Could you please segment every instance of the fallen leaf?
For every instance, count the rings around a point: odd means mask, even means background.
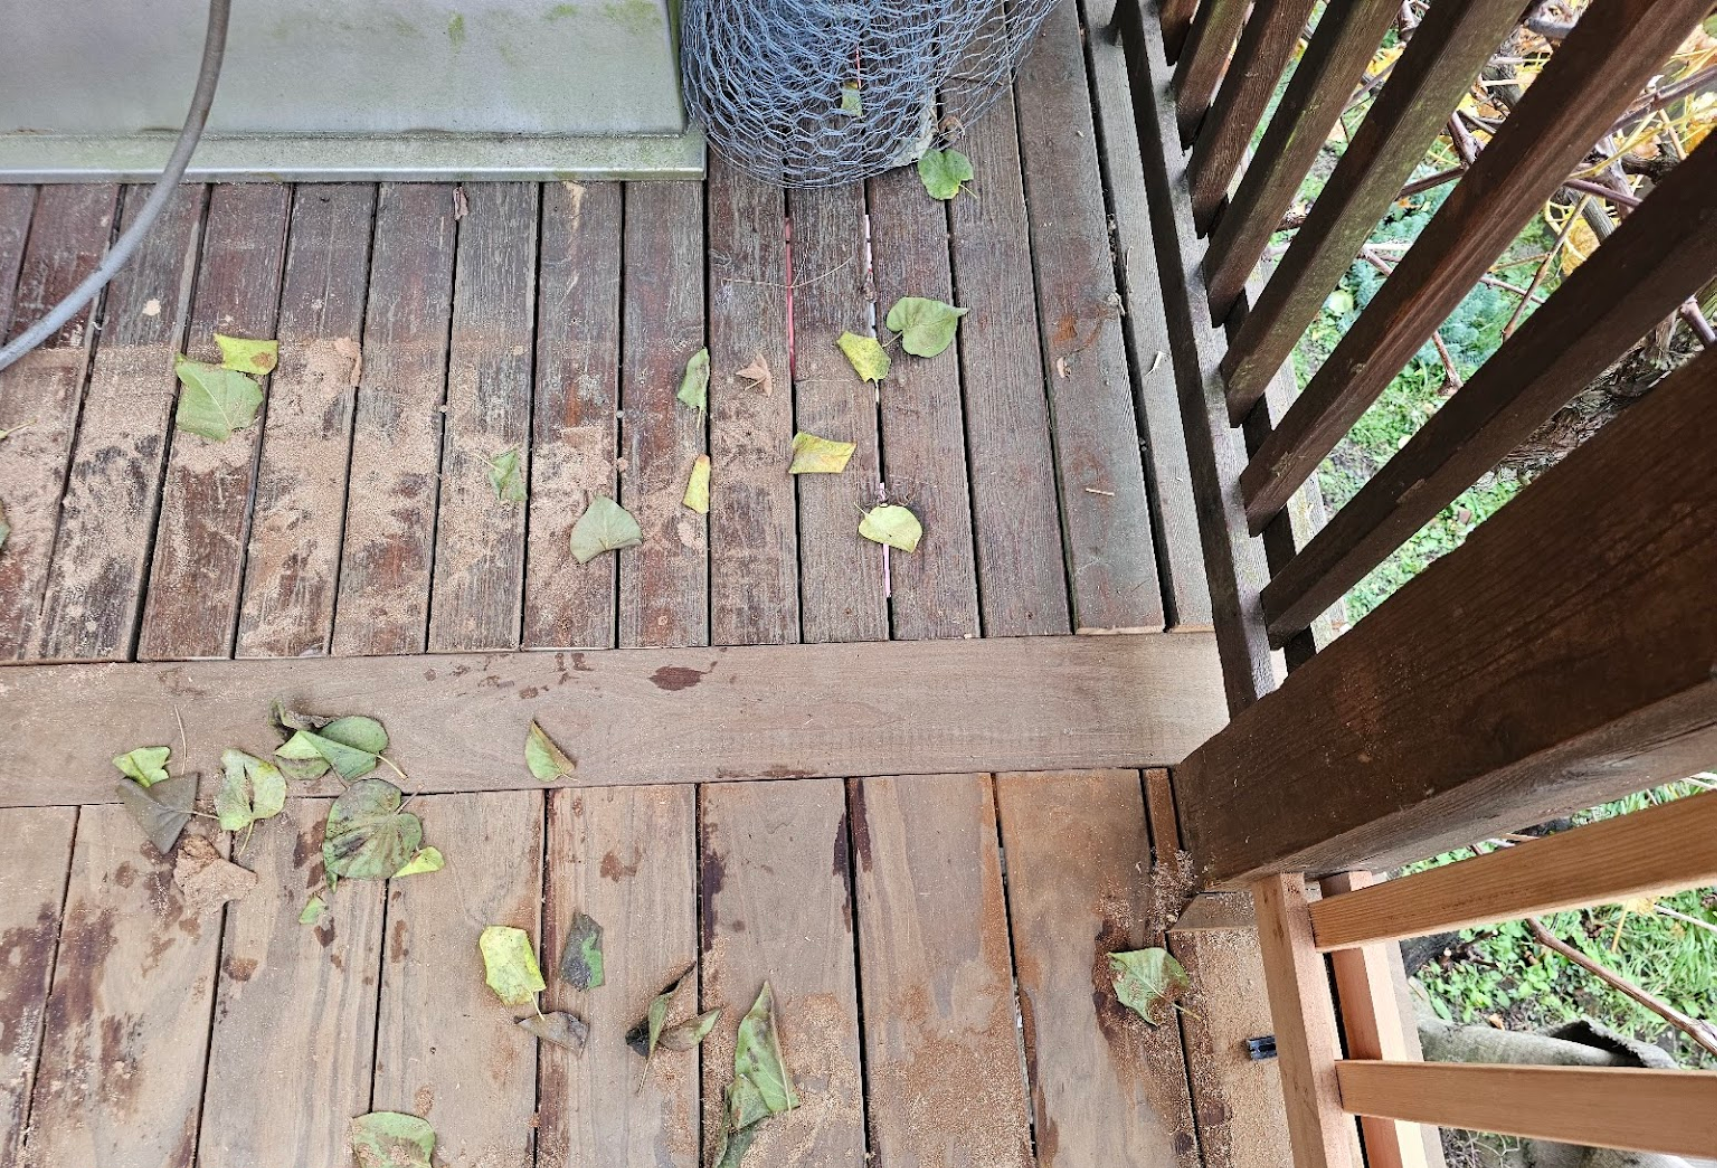
[[[934,357],[945,351],[953,341],[959,321],[970,309],[955,307],[940,301],[917,297],[901,297],[890,309],[886,318],[887,327],[900,335],[902,347],[908,353],[923,357]]]
[[[869,540],[908,552],[914,551],[920,542],[923,533],[920,521],[907,507],[894,504],[883,504],[865,513],[858,527],[859,534]]]
[[[498,500],[509,505],[524,502],[528,496],[522,473],[521,459],[517,449],[509,448],[492,457],[488,463],[488,478]]]
[[[1109,962],[1114,975],[1113,984],[1118,999],[1151,1025],[1159,1025],[1173,1018],[1174,1003],[1190,990],[1190,979],[1181,964],[1164,948],[1149,948],[1142,950],[1109,954]]]
[[[564,753],[561,749],[542,729],[536,721],[531,721],[525,747],[525,758],[531,774],[542,782],[551,782],[573,774],[576,769],[576,762]]]
[[[197,788],[198,775],[180,775],[146,788],[133,781],[121,780],[117,785],[120,801],[158,852],[164,856],[171,852],[181,832],[190,819]]]
[[[425,1120],[411,1115],[394,1112],[373,1112],[350,1120],[349,1141],[358,1168],[431,1168],[431,1158],[436,1142],[435,1132]]]
[[[848,82],[843,84],[840,108],[842,112],[850,116],[863,117],[863,109],[860,85],[856,82]]]
[[[401,791],[388,781],[371,778],[353,783],[331,806],[324,829],[323,856],[325,871],[334,878],[383,879],[397,872],[415,855],[422,843],[422,823],[415,815],[399,810],[403,799]]]
[[[738,371],[737,375],[752,381],[757,384],[763,395],[768,396],[772,394],[773,382],[771,372],[760,353],[754,359],[750,365]]]
[[[934,198],[942,200],[952,200],[960,191],[964,183],[972,181],[975,175],[969,157],[956,150],[938,150],[932,149],[925,152],[920,158],[917,165],[919,176],[927,192]]]
[[[642,531],[633,516],[608,496],[594,496],[589,506],[573,527],[570,536],[571,553],[580,564],[586,564],[596,556],[608,551],[638,546],[642,541]]]
[[[276,701],[272,720],[285,742],[274,752],[284,772],[296,779],[317,779],[332,766],[348,782],[374,770],[389,741],[381,722],[366,716],[328,717],[304,714],[290,710]]]
[[[891,363],[888,354],[874,337],[862,336],[844,331],[836,342],[862,380],[878,383],[888,375]]]
[[[113,765],[125,775],[146,788],[169,777],[166,766],[171,753],[170,746],[136,748],[112,759]]]
[[[683,499],[684,506],[701,514],[707,514],[710,506],[710,483],[711,461],[709,456],[700,454],[695,458]]]
[[[582,991],[600,987],[604,982],[605,970],[602,926],[584,912],[575,913],[570,923],[559,966],[561,978],[572,987]]]
[[[667,985],[652,999],[645,1016],[626,1033],[625,1040],[629,1046],[648,1060],[652,1057],[674,998],[694,969],[695,965],[689,967]]]
[[[235,431],[251,426],[263,400],[262,390],[256,381],[243,373],[180,357],[175,362],[175,372],[183,387],[174,417],[177,428],[217,442],[225,442]]]
[[[258,878],[256,874],[223,858],[211,841],[199,834],[187,838],[175,857],[173,881],[181,892],[186,912],[193,918],[204,916],[227,902],[243,899],[255,886]]]
[[[684,404],[700,411],[707,410],[707,392],[710,379],[710,356],[707,348],[703,348],[693,355],[687,362],[676,397]]]
[[[321,894],[310,896],[298,918],[300,924],[306,926],[318,925],[327,913],[328,907],[326,900]]]
[[[798,432],[792,441],[792,459],[789,469],[789,474],[818,473],[842,473],[856,448],[856,444],[826,439],[804,432]]]
[[[533,1014],[517,1021],[518,1027],[544,1041],[575,1051],[583,1051],[588,1038],[589,1026],[581,1019],[567,1011],[555,1011],[540,1015]]]
[[[659,1039],[659,1045],[670,1051],[681,1052],[692,1049],[701,1043],[714,1028],[722,1012],[722,1007],[717,1007],[698,1016],[663,1030]]]
[[[766,980],[752,1008],[739,1023],[735,1049],[735,1082],[749,1082],[766,1114],[777,1114],[798,1107],[800,1102],[783,1059],[773,1009],[772,989]]]
[[[720,1130],[715,1156],[716,1168],[738,1168],[758,1134],[759,1129],[754,1124],[730,1133],[725,1126]]]
[[[420,849],[403,866],[393,873],[393,878],[398,878],[440,871],[444,866],[444,857],[437,848],[431,846]]]
[[[546,987],[528,934],[522,929],[505,926],[488,926],[481,932],[479,944],[485,967],[485,981],[503,1003],[509,1006],[530,1005],[535,994]]]
[[[228,749],[222,753],[221,759],[224,770],[224,781],[214,800],[214,807],[222,830],[239,831],[258,820],[272,817],[284,809],[286,790],[285,779],[280,769],[273,764],[240,750]]]
[[[214,338],[222,357],[220,368],[261,376],[271,372],[278,366],[278,341],[246,339],[215,333]]]

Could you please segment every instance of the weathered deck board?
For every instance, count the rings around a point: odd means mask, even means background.
[[[331,642],[352,442],[352,418],[366,296],[376,189],[367,183],[299,187],[294,201],[276,335],[280,343],[280,361],[269,382],[236,644],[238,656],[289,656],[328,652]],[[371,449],[355,453],[366,462],[379,456]]]
[[[1033,1165],[1030,1108],[1022,1060],[991,775],[961,775],[925,779],[867,778],[850,784],[869,1101],[875,1155],[883,1164],[915,1166],[967,1163],[993,1168]]]
[[[541,1168],[568,1168],[597,1163],[695,1166],[699,1161],[697,1053],[663,1052],[642,1081],[643,1060],[625,1045],[624,1035],[645,1013],[651,999],[697,960],[697,847],[695,793],[690,787],[645,787],[602,790],[558,790],[550,793],[543,940],[545,1007],[571,1009],[591,1025],[587,1048],[577,1055],[542,1044],[539,1063],[540,1113],[538,1164]],[[602,924],[606,979],[601,987],[582,993],[563,985],[557,971],[568,924],[578,911]],[[682,989],[673,1020],[690,1015],[697,995],[691,987]]]
[[[0,335],[9,335],[15,295],[38,191],[36,187],[25,185],[0,185]]]
[[[16,1164],[21,1157],[31,1092],[35,1079],[45,1008],[53,972],[78,812],[72,809],[14,809],[0,813],[0,832],[10,841],[30,840],[29,847],[11,846],[0,851],[0,886],[7,894],[0,902],[0,1159]]]
[[[720,1022],[703,1046],[703,1143],[715,1148],[723,1115],[722,1093],[732,1080],[736,1028],[766,980],[770,984],[783,1053],[803,1103],[799,1108],[764,1122],[746,1160],[764,1164],[803,1168],[829,1164],[860,1164],[867,1161],[864,1099],[860,1071],[860,1027],[854,965],[852,893],[849,884],[847,808],[843,785],[837,780],[706,786],[702,792],[700,844],[702,1009],[725,1008]]]

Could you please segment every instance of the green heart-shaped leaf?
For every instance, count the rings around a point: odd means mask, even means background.
[[[969,310],[930,299],[915,297],[902,297],[889,311],[886,318],[887,327],[900,335],[903,350],[911,354],[923,357],[934,357],[946,350],[953,341],[959,321]]]
[[[869,540],[908,552],[914,551],[922,538],[923,531],[919,520],[907,507],[885,503],[865,513],[858,528],[859,534]]]
[[[575,524],[570,534],[570,545],[573,556],[582,565],[604,552],[637,546],[642,542],[642,532],[634,517],[611,498],[599,495],[592,498],[590,505]]]
[[[972,181],[974,172],[970,159],[958,150],[938,150],[932,149],[925,152],[919,159],[917,167],[920,178],[927,192],[934,198],[941,200],[952,200],[959,192],[964,183]]]
[[[224,782],[214,799],[214,807],[222,829],[238,832],[258,820],[272,817],[284,809],[286,790],[285,778],[277,766],[237,749],[228,749],[221,755],[224,772]]]
[[[399,810],[404,797],[397,787],[381,779],[364,779],[352,784],[334,803],[329,812],[324,830],[323,857],[325,870],[332,878],[384,879],[399,871],[417,852],[422,842],[422,825],[416,816]]]
[[[177,428],[217,442],[224,442],[237,430],[246,428],[253,423],[263,400],[262,390],[255,380],[243,373],[179,357],[175,365],[175,372],[183,387],[174,417]]]
[[[156,783],[165,781],[169,777],[166,767],[171,751],[170,747],[138,747],[112,759],[113,765],[128,777],[147,788]]]
[[[1109,954],[1109,962],[1114,975],[1113,984],[1118,999],[1151,1025],[1160,1025],[1173,1017],[1174,1003],[1190,990],[1190,979],[1181,964],[1164,948],[1150,948],[1142,950]]]

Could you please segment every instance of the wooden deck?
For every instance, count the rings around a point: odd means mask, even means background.
[[[712,162],[707,183],[187,187],[98,307],[0,380],[0,459],[0,501],[13,530],[0,555],[0,656],[22,662],[139,662],[1042,637],[1045,652],[1083,631],[1175,642],[1212,664],[1210,615],[1148,223],[1141,188],[1118,45],[1083,33],[1072,4],[1058,8],[1016,88],[969,136],[977,196],[934,204],[909,171],[838,190],[781,193]],[[296,922],[315,885],[327,788],[302,788],[241,856],[260,881],[245,900],[201,917],[188,913],[164,860],[111,800],[110,771],[0,776],[0,1160],[44,1167],[344,1165],[348,1118],[376,1108],[422,1114],[439,1133],[438,1163],[479,1168],[696,1164],[712,1150],[738,1017],[769,979],[804,1108],[772,1122],[745,1162],[755,1165],[1274,1165],[1288,1158],[1275,1064],[1247,1061],[1244,1039],[1271,1030],[1256,942],[1246,924],[1170,937],[1197,982],[1188,1012],[1154,1030],[1115,1005],[1101,954],[1160,940],[1151,861],[1176,849],[1166,770],[1188,746],[1124,748],[1101,768],[1059,772],[1045,751],[1016,765],[880,753],[867,770],[791,763],[699,777],[694,756],[652,770],[647,719],[600,782],[537,790],[528,778],[431,782],[417,807],[448,868],[429,877],[342,885],[324,926]],[[18,332],[91,268],[143,189],[0,187],[0,327]],[[483,985],[474,938],[489,923],[527,928],[551,966],[575,910],[605,925],[609,984],[583,995],[550,981],[542,1006],[577,1010],[594,1030],[582,1056],[535,1042]],[[212,358],[214,332],[281,339],[259,422],[221,445],[173,431],[173,353]],[[910,293],[969,306],[956,347],[934,361],[900,357],[879,394],[856,379],[832,341]],[[699,1003],[728,1011],[702,1051],[660,1058],[646,1084],[620,1036],[664,982],[696,962]],[[591,492],[612,494],[641,521],[643,546],[577,567],[566,539]],[[923,518],[924,544],[889,562],[853,528],[884,489]],[[1140,719],[1193,707],[1223,716],[1213,665],[1152,675]],[[858,443],[845,475],[790,478],[783,469],[795,429]],[[489,458],[513,446],[529,457],[529,503],[500,505],[485,478]],[[707,418],[677,406],[672,395],[687,357],[707,343],[715,369]],[[778,648],[781,670],[838,693],[843,651]],[[210,775],[217,746],[193,686],[181,691],[193,763]],[[125,749],[68,685],[66,714],[98,759]],[[715,465],[708,520],[680,506],[687,470],[701,452]],[[852,670],[879,712],[910,663]],[[19,724],[22,678],[0,671],[0,724]]]

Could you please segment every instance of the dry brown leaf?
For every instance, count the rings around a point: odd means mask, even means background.
[[[772,394],[773,382],[772,375],[762,355],[758,354],[750,365],[738,371],[737,375],[756,383],[762,394],[767,397]]]

